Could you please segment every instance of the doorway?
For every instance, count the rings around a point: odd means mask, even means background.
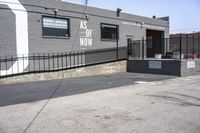
[[[146,30],[146,42],[147,58],[154,58],[155,56],[155,54],[163,54],[164,52],[164,31],[150,30]]]
[[[137,43],[137,41],[133,41],[133,37],[127,37],[127,41],[128,51],[128,57],[131,58],[140,58],[140,43]]]

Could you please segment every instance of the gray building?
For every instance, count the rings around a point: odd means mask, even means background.
[[[113,11],[69,3],[59,0],[0,0],[0,77],[18,74],[55,71],[60,70],[103,63],[107,62],[116,61],[127,59],[127,55],[133,57],[154,58],[156,54],[159,55],[164,54],[169,50],[167,43],[161,40],[169,37],[169,17],[157,18],[155,17],[151,18],[124,13],[119,9]]]
[[[0,0],[0,56],[11,55],[15,55],[35,53],[51,53],[86,50],[97,49],[104,49],[108,48],[127,46],[129,40],[137,40],[157,38],[169,38],[169,18],[150,18],[124,13],[117,14],[117,12],[108,10],[91,7],[86,7],[83,5],[69,3],[59,0]],[[165,47],[167,46],[158,46],[155,47]]]

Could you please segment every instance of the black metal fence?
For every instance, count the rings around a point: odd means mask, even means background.
[[[134,40],[128,47],[128,53],[129,59],[144,59],[148,58],[155,59],[174,59],[178,60],[187,59],[199,59],[200,57],[200,36],[196,36],[182,35],[178,36],[180,37],[175,37],[159,39],[147,40]]]
[[[127,47],[119,47],[118,49],[116,48],[93,50],[76,52],[56,53],[35,53],[26,55],[10,56],[0,57],[0,78],[2,78],[24,74],[36,73],[49,72],[64,70],[93,65],[110,62],[116,61],[123,60],[127,59]]]

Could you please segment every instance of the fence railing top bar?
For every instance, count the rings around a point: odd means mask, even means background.
[[[140,41],[148,41],[155,40],[153,41],[160,40],[158,41],[162,40],[161,41],[163,40],[167,40],[180,39],[180,38],[183,39],[192,39],[199,40],[200,38],[200,36],[193,36],[195,37],[191,36],[179,36],[175,37],[165,38],[160,38],[154,39],[156,38],[152,39],[145,39],[141,40],[143,39],[137,39],[132,41],[137,41],[135,42]]]

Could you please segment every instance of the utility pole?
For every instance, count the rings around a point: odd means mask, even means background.
[[[85,4],[87,7],[88,3],[88,0],[85,0]]]

